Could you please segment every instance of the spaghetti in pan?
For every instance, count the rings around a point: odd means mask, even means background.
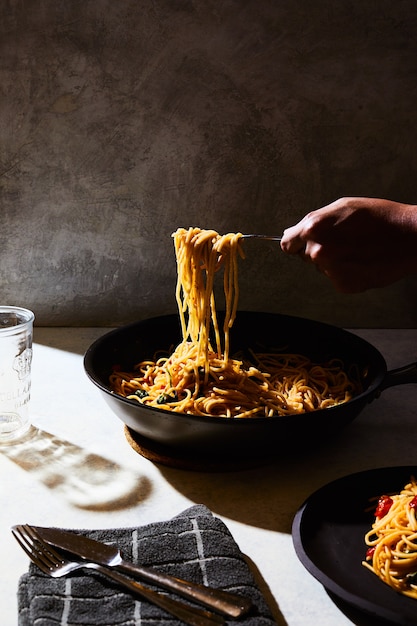
[[[173,234],[177,265],[176,297],[181,325],[182,340],[172,353],[138,363],[130,373],[115,367],[110,377],[110,385],[113,392],[141,403],[176,412],[229,418],[262,417],[309,412],[349,401],[358,391],[357,383],[343,370],[343,363],[335,359],[325,364],[313,363],[303,355],[280,353],[250,353],[250,357],[230,354],[230,334],[237,312],[239,291],[238,280],[238,259],[244,257],[240,233],[219,234],[215,231],[196,228],[179,229]],[[223,287],[225,299],[225,318],[221,329],[217,318],[214,285],[215,274],[223,270]]]

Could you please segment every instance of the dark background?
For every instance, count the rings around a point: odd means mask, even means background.
[[[171,234],[179,227],[196,226],[226,232],[280,233],[308,212],[345,195],[382,197],[417,204],[416,172],[417,98],[417,9],[413,0],[322,1],[236,0],[149,1],[79,0],[11,0],[0,3],[0,302],[34,309],[38,325],[115,325],[175,310],[176,268]],[[349,327],[415,327],[417,282],[410,278],[388,288],[352,296],[336,294],[328,281],[299,259],[284,256],[276,244],[247,243],[247,258],[240,266],[240,308],[294,314]]]

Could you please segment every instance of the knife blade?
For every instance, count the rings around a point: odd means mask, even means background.
[[[184,580],[161,572],[153,568],[135,564],[123,559],[119,549],[115,546],[98,541],[80,534],[56,528],[33,526],[45,541],[53,546],[61,549],[84,561],[88,561],[112,568],[136,578],[149,582],[168,590],[173,591],[185,598],[201,604],[229,617],[237,618],[247,614],[252,606],[251,600],[237,594]]]

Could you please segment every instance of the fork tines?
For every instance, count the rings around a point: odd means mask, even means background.
[[[43,540],[35,528],[27,524],[22,525],[17,525],[12,527],[12,533],[19,544],[34,563],[44,571],[49,573],[65,562],[59,554],[48,544]]]

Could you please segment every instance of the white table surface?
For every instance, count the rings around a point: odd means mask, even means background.
[[[110,329],[86,328],[35,328],[31,408],[32,422],[40,432],[28,444],[0,447],[0,522],[2,555],[0,569],[1,626],[15,626],[17,622],[17,589],[19,577],[27,570],[28,560],[10,532],[10,527],[18,522],[81,528],[132,526],[169,518],[195,503],[204,503],[226,523],[240,547],[258,569],[278,626],[344,626],[355,623],[336,606],[319,583],[302,566],[294,551],[291,535],[291,525],[294,514],[308,495],[327,482],[352,472],[389,465],[415,464],[417,460],[417,389],[414,384],[402,385],[385,390],[380,398],[368,405],[337,441],[318,454],[313,450],[308,459],[277,459],[263,467],[233,472],[192,472],[156,465],[133,450],[126,440],[122,423],[112,412],[83,372],[83,354],[92,341]],[[417,360],[417,330],[378,330],[354,330],[382,351],[390,370]]]

